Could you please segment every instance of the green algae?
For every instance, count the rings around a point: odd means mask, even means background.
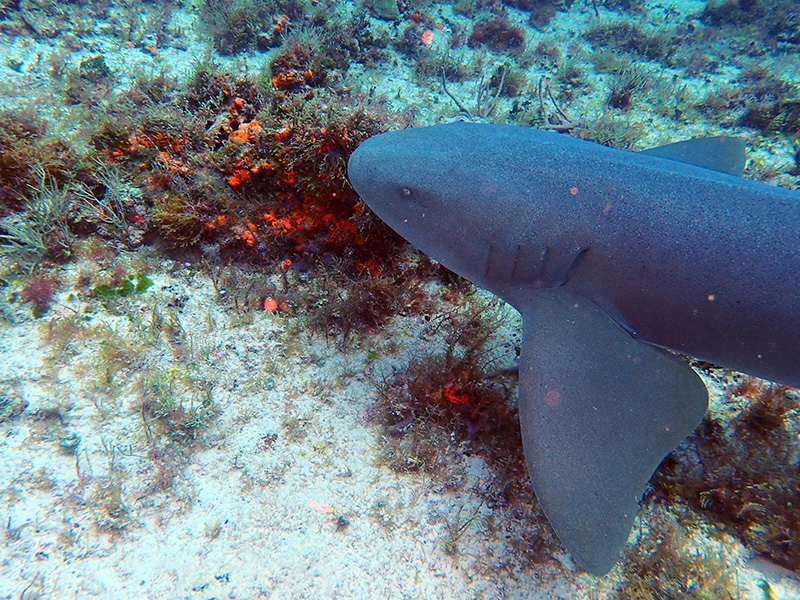
[[[152,279],[141,273],[132,274],[125,277],[117,284],[108,284],[102,283],[95,285],[92,289],[92,296],[101,300],[106,300],[114,298],[124,298],[143,293],[153,285]]]

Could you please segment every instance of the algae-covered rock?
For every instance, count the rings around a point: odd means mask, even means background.
[[[28,401],[24,399],[3,394],[0,394],[0,423],[12,419],[22,413],[28,405]]]
[[[58,443],[61,450],[65,455],[75,454],[76,451],[80,443],[80,437],[74,432],[65,430],[60,433],[58,437]]]
[[[371,11],[377,18],[388,20],[395,20],[399,18],[400,14],[397,2],[397,0],[369,0]]]

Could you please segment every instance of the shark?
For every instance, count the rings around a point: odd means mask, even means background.
[[[348,159],[348,178],[363,201],[407,241],[454,272],[499,296],[521,313],[523,326],[519,362],[519,417],[526,463],[534,493],[545,515],[573,560],[590,574],[605,575],[618,562],[630,534],[645,487],[661,461],[695,430],[707,410],[709,393],[687,356],[793,387],[800,385],[800,192],[740,177],[745,163],[745,143],[731,137],[699,138],[635,153],[614,149],[564,134],[522,126],[461,122],[385,132],[361,142]]]

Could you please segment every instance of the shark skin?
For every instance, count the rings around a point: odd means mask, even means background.
[[[800,385],[800,194],[683,161],[736,172],[744,159],[715,157],[714,147],[729,154],[732,138],[709,138],[639,153],[616,150],[557,133],[516,126],[460,123],[388,132],[366,140],[349,157],[349,180],[364,201],[387,223],[414,246],[462,276],[504,299],[522,313],[524,328],[520,361],[519,411],[526,460],[536,498],[572,558],[591,574],[604,575],[615,565],[628,538],[645,485],[665,456],[696,428],[707,409],[708,393],[697,373],[667,349],[790,386]]]

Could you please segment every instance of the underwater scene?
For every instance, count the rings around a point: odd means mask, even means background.
[[[800,122],[800,4],[792,0],[72,0],[0,0],[0,524],[0,599],[382,599],[747,600],[800,599],[800,390]],[[581,391],[589,404],[560,413]],[[560,243],[531,240],[546,230]]]

